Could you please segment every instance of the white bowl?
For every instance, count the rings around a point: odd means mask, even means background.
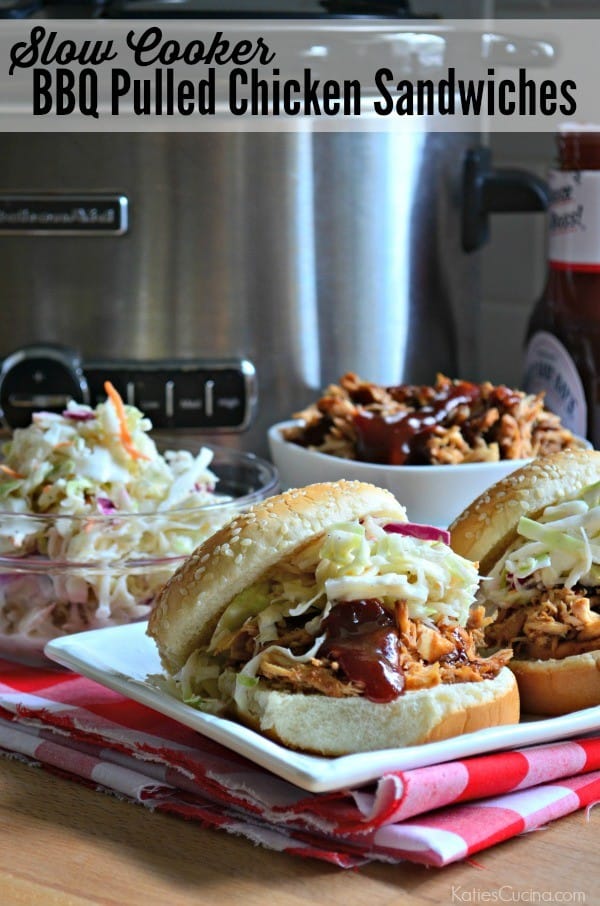
[[[527,459],[448,465],[392,466],[349,460],[310,450],[284,440],[281,431],[299,423],[292,420],[273,425],[269,430],[268,435],[271,457],[279,472],[282,488],[300,487],[317,482],[345,479],[365,481],[387,489],[404,505],[411,521],[446,528],[463,509],[491,485],[531,461]]]

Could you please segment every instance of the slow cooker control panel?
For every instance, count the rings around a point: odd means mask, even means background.
[[[82,361],[73,350],[51,344],[36,344],[16,351],[5,359],[0,370],[0,406],[5,423],[11,428],[24,427],[30,423],[32,413],[41,409],[61,412],[70,400],[95,406],[106,399],[105,382],[110,381],[121,395],[126,404],[137,406],[152,422],[154,429],[197,429],[205,431],[238,432],[245,430],[251,423],[257,400],[256,374],[254,366],[247,359],[137,361],[131,360],[114,360]]]
[[[198,361],[191,362],[96,362],[84,363],[83,368],[89,388],[90,404],[94,406],[105,399],[104,382],[109,379],[127,404],[136,406],[150,418],[155,428],[197,428],[205,430],[242,431],[250,424],[255,402],[255,369],[248,360]]]

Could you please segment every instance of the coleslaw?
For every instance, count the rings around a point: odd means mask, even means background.
[[[600,583],[600,481],[587,487],[575,497],[547,507],[536,519],[523,516],[519,520],[516,539],[491,571],[489,580],[482,589],[482,595],[502,609],[518,604],[527,604],[541,589],[559,587],[571,589],[580,584],[587,588],[596,588]]]
[[[36,412],[29,427],[16,430],[3,448],[4,458],[0,464],[0,635],[33,646],[61,634],[128,622],[147,616],[157,591],[180,563],[206,537],[232,516],[231,497],[216,492],[217,476],[210,470],[213,452],[203,446],[196,455],[186,450],[168,450],[162,454],[148,433],[153,425],[135,406],[125,406],[114,388],[106,383],[107,400],[94,408],[71,402],[63,413]]]

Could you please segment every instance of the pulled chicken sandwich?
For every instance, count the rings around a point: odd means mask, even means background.
[[[483,578],[478,599],[494,619],[485,627],[485,641],[490,650],[512,647],[515,655],[510,665],[518,680],[523,711],[553,716],[600,704],[600,453],[594,450],[566,451],[533,461],[489,489],[458,517],[450,528],[453,547],[460,555],[479,559]]]
[[[492,725],[517,722],[519,712],[516,685],[507,665],[510,649],[483,658],[477,651],[485,626],[482,608],[472,608],[478,582],[477,566],[452,551],[447,531],[407,522],[404,509],[389,492],[361,482],[340,481],[313,485],[268,499],[236,517],[199,548],[163,589],[149,622],[148,634],[155,640],[172,689],[182,700],[199,709],[234,717],[290,747],[330,756],[427,742]]]

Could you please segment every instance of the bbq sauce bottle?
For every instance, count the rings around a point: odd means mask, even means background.
[[[549,271],[545,290],[531,317],[527,333],[523,387],[529,392],[545,392],[545,405],[560,416],[564,426],[581,436],[586,436],[596,447],[600,447],[600,126],[569,126],[560,127],[557,135],[558,166],[549,173],[551,196],[549,214]]]

